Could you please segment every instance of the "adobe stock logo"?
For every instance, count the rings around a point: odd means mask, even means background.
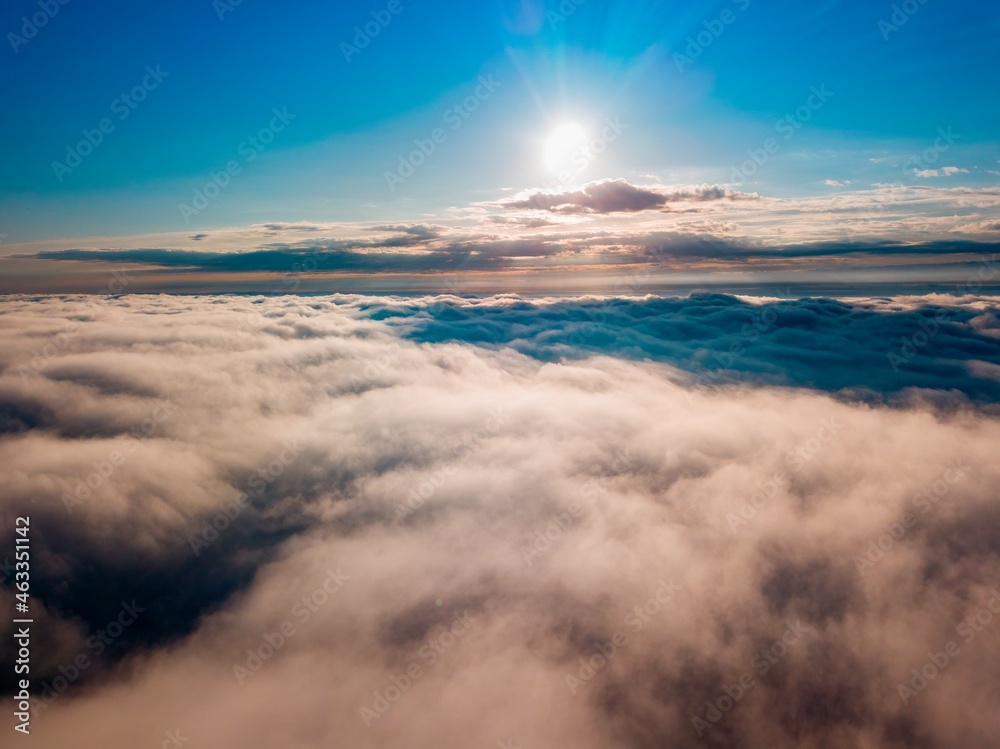
[[[944,672],[961,653],[963,648],[956,640],[948,640],[938,651],[931,650],[927,651],[925,660],[916,668],[912,668],[905,677],[906,681],[897,684],[897,691],[904,706],[929,687],[932,681]],[[991,598],[983,605],[969,615],[954,628],[955,634],[961,636],[966,645],[970,643],[992,622],[996,615],[1000,615],[1000,592],[995,587],[991,592]]]
[[[197,216],[222,194],[236,176],[243,172],[244,166],[254,161],[296,117],[286,107],[272,109],[272,116],[267,126],[243,140],[236,149],[238,154],[243,159],[243,163],[236,159],[230,159],[219,172],[210,171],[207,179],[203,185],[193,190],[190,204],[182,202],[177,205],[179,213],[185,224],[189,224],[192,218]]]
[[[409,178],[438,150],[439,146],[448,140],[449,134],[444,128],[436,127],[430,133],[428,138],[414,140],[415,149],[406,154],[398,155],[398,165],[395,171],[385,170],[384,177],[388,188],[392,193]],[[479,109],[482,103],[488,100],[501,85],[492,75],[480,75],[477,80],[477,84],[471,93],[461,101],[449,107],[442,115],[443,122],[448,125],[451,131],[457,131],[472,114]]]
[[[214,0],[213,4],[213,8],[216,12],[217,16],[220,21],[224,21],[227,14],[234,12],[236,8],[244,1],[242,0]]]
[[[591,644],[596,653],[589,653],[589,657],[578,656],[579,669],[574,673],[568,673],[563,676],[570,695],[575,695],[609,665],[614,656],[629,645],[630,640],[624,629],[616,629],[605,642],[596,641]],[[651,596],[624,615],[622,621],[633,635],[637,635],[670,603],[681,589],[672,579],[665,581],[660,578],[658,587]]]
[[[690,65],[710,46],[722,35],[727,27],[736,21],[738,15],[728,8],[724,8],[715,19],[702,21],[702,29],[686,38],[687,44],[683,54],[677,52],[673,53],[673,60],[678,70],[682,72],[686,66]],[[741,12],[750,7],[750,0],[732,0]]]
[[[750,665],[753,671],[745,671],[731,684],[724,684],[716,698],[705,702],[706,710],[702,715],[691,715],[692,724],[700,738],[720,723],[723,719],[758,683],[754,676],[753,670],[762,678],[789,653],[790,646],[803,639],[805,634],[814,632],[814,628],[797,620],[793,623],[787,621],[785,631],[767,647],[761,649],[750,659]]]
[[[39,0],[38,5],[39,10],[33,13],[30,17],[26,15],[21,18],[22,24],[19,35],[13,32],[8,33],[7,37],[16,55],[20,48],[38,35],[40,29],[47,26],[48,22],[58,14],[62,6],[68,4],[70,0]]]
[[[891,5],[891,13],[888,20],[884,19],[880,19],[876,25],[884,41],[888,41],[891,34],[900,30],[908,21],[928,0],[904,0],[904,2]]]
[[[267,661],[274,657],[299,631],[291,618],[287,618],[276,625],[273,631],[265,630],[258,639],[255,647],[248,647],[245,651],[246,657],[242,662],[233,665],[232,670],[238,685],[242,687],[248,680],[263,668]],[[328,569],[322,582],[308,594],[304,595],[290,607],[289,614],[297,618],[299,627],[306,624],[351,578],[337,567],[336,570]]]
[[[450,649],[456,645],[478,619],[466,609],[460,614],[456,614],[448,625],[443,624],[429,635],[417,653],[416,657],[427,663],[422,667],[414,657],[405,666],[401,665],[399,673],[393,672],[381,688],[372,692],[373,699],[370,705],[366,704],[359,708],[359,715],[368,729],[389,711]]]
[[[116,124],[110,117],[103,117],[92,130],[86,128],[81,131],[83,138],[76,143],[65,146],[65,162],[53,161],[51,166],[58,181],[63,182],[65,176],[71,173],[104,142],[106,136],[115,132]],[[109,104],[111,113],[116,114],[118,122],[126,120],[139,106],[171,73],[162,71],[161,65],[146,66],[143,78],[128,91],[123,93]]]
[[[372,20],[366,22],[363,27],[359,25],[354,27],[353,45],[346,42],[340,43],[340,49],[348,63],[352,62],[352,57],[360,54],[363,49],[367,48],[373,39],[378,36],[392,21],[394,17],[402,12],[403,8],[400,0],[390,0],[384,9],[370,11]]]
[[[825,83],[818,86],[811,86],[809,95],[804,103],[796,108],[793,113],[788,113],[774,123],[774,130],[786,141],[793,137],[834,94],[826,88]],[[738,185],[742,185],[769,161],[770,157],[781,149],[781,142],[770,136],[762,144],[761,148],[747,150],[748,159],[738,166],[733,166],[731,178],[732,182]]]

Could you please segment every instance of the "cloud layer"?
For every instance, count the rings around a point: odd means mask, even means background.
[[[896,241],[825,241],[776,247],[754,245],[724,235],[731,227],[724,222],[705,221],[682,232],[654,231],[619,235],[583,230],[558,235],[488,236],[424,233],[421,226],[385,240],[387,247],[331,239],[269,244],[267,249],[242,252],[207,252],[160,249],[114,250],[55,250],[6,260],[9,273],[0,283],[0,292],[193,293],[224,290],[245,293],[307,293],[340,291],[475,292],[497,288],[530,293],[555,286],[577,293],[674,293],[706,288],[739,289],[769,295],[782,286],[784,295],[840,293],[847,289],[860,294],[947,291],[960,294],[998,291],[1000,243],[956,240],[908,244]]]
[[[924,292],[969,281],[985,258],[995,265],[1000,239],[997,188],[882,184],[801,198],[770,197],[721,185],[635,184],[623,179],[607,179],[578,186],[528,189],[508,199],[483,200],[406,222],[311,223],[268,222],[246,226],[121,237],[56,240],[28,243],[6,240],[0,251],[0,293],[94,293],[112,271],[129,268],[133,292],[203,293],[236,292],[451,292],[458,288],[441,277],[453,273],[466,288],[480,293],[500,290],[623,293],[617,282],[637,272],[660,273],[659,281],[642,290],[660,293],[710,286],[728,289],[791,283],[890,284],[889,293],[903,293],[905,284],[922,282]]]
[[[715,185],[705,185],[688,189],[668,190],[635,186],[623,179],[598,181],[583,185],[579,190],[549,191],[534,192],[521,199],[514,199],[502,202],[500,206],[512,210],[544,210],[556,213],[628,213],[664,208],[668,203],[685,202],[704,202],[722,200],[754,200],[759,198],[758,194],[735,191]]]
[[[159,746],[176,730],[197,746],[653,747],[992,747],[1000,722],[997,501],[996,309],[991,298],[773,302],[712,296],[678,300],[555,300],[352,297],[129,297],[8,298],[0,304],[1,524],[32,515],[37,616],[36,678],[55,699],[36,714],[29,746]],[[714,381],[703,363],[772,309],[775,329],[747,350],[749,375]],[[867,376],[895,334],[909,335],[942,309],[940,330],[907,362],[924,375]],[[888,404],[853,392],[868,380]],[[860,374],[851,382],[845,361],[853,349]],[[786,378],[756,378],[783,361]],[[8,607],[13,594],[7,578],[0,599]],[[829,382],[819,378],[828,351]]]

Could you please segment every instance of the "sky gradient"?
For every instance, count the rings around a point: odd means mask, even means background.
[[[1000,3],[976,0],[654,1],[185,0],[164,4],[14,0],[0,8],[3,168],[0,172],[0,643],[0,695],[9,709],[0,744],[38,749],[423,749],[997,749],[1000,726],[1000,138]]]
[[[742,0],[712,3],[499,2],[464,6],[397,1],[344,8],[304,2],[278,12],[263,3],[218,1],[145,8],[113,1],[98,11],[71,1],[50,14],[29,3],[5,6],[0,27],[8,30],[1,92],[17,103],[0,126],[6,153],[0,185],[0,291],[97,291],[115,269],[130,269],[135,289],[286,291],[288,273],[303,287],[320,291],[482,288],[493,290],[599,290],[640,272],[655,284],[779,285],[789,273],[804,283],[882,283],[881,266],[899,280],[938,286],[963,282],[1000,239],[1000,110],[994,42],[1000,29],[1000,10],[978,2],[886,4],[847,1],[792,8]],[[802,266],[803,246],[842,244],[855,250]],[[63,254],[63,250],[129,250],[121,256]],[[691,242],[727,249],[690,258]],[[281,252],[262,267],[252,252]],[[162,251],[203,253],[164,261]],[[241,261],[203,256],[252,253]],[[754,252],[762,246],[779,251],[765,260]]]

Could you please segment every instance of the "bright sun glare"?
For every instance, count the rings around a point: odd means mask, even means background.
[[[587,143],[587,136],[582,126],[575,122],[571,122],[562,125],[552,133],[546,144],[545,152],[546,164],[551,171],[556,173],[569,170],[575,172],[580,170],[586,163],[585,158]]]

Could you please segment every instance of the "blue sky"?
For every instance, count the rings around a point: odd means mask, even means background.
[[[605,179],[666,191],[693,185],[718,185],[776,200],[804,200],[842,194],[879,204],[877,190],[925,190],[904,212],[911,219],[955,212],[942,202],[959,186],[976,191],[976,207],[952,229],[978,222],[990,233],[1000,169],[1000,70],[995,51],[1000,9],[981,2],[876,3],[848,0],[794,6],[750,0],[615,3],[530,0],[461,4],[427,2],[275,3],[192,0],[153,6],[111,1],[97,5],[9,2],[0,13],[7,40],[0,58],[4,101],[12,103],[0,126],[5,151],[0,183],[0,252],[28,249],[109,247],[101,238],[145,238],[125,246],[184,248],[192,245],[170,238],[277,222],[363,225],[381,222],[464,222],[513,194],[544,188],[572,189]],[[625,129],[580,171],[558,182],[545,160],[553,132],[574,122],[589,141],[610,121]],[[431,154],[401,182],[386,176],[438,127],[444,132]],[[237,172],[195,216],[180,208],[232,161]],[[64,169],[87,131],[95,135],[103,120],[107,131],[75,168]],[[277,109],[289,120],[259,148],[246,140],[269,126]],[[366,24],[379,31],[362,49],[344,51]],[[752,154],[766,154],[766,162],[736,173]],[[930,151],[942,131],[953,134],[945,150]],[[230,236],[217,250],[250,249]],[[145,82],[141,103],[121,98]],[[911,239],[941,239],[925,226]],[[31,36],[32,17],[46,22]]]

